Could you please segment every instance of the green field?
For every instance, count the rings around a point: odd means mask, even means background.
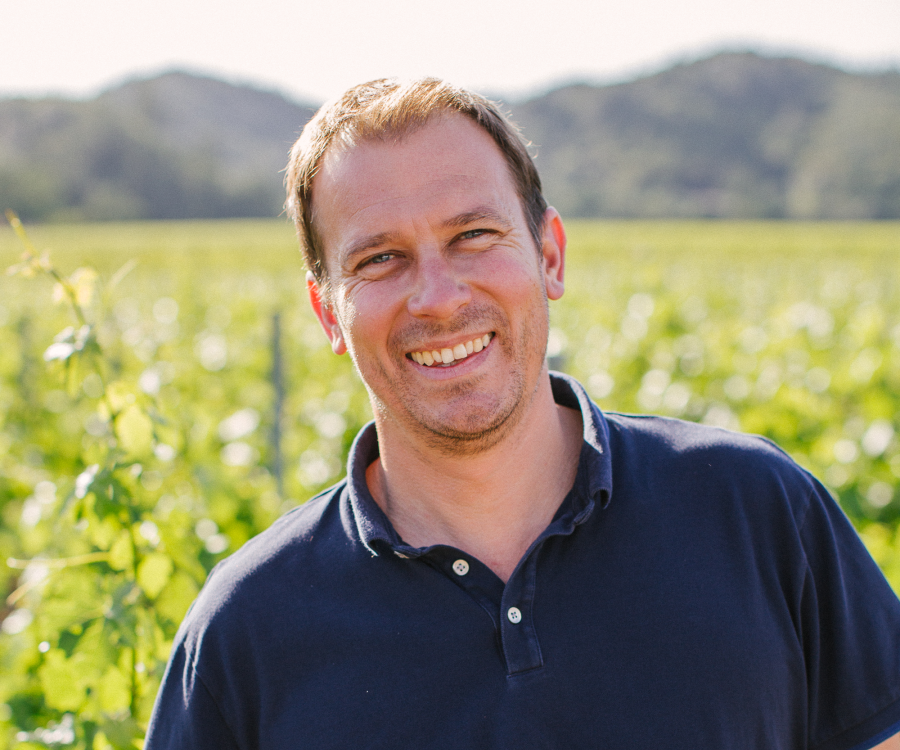
[[[0,561],[0,588],[7,603],[0,607],[0,747],[70,746],[83,748],[138,747],[174,631],[210,567],[291,507],[338,479],[349,442],[370,415],[367,398],[346,357],[334,357],[305,300],[304,274],[291,227],[284,221],[45,226],[28,229],[38,251],[46,248],[85,320],[78,320],[66,291],[38,267],[33,277],[0,275]],[[837,496],[896,589],[900,581],[900,223],[863,224],[571,222],[566,296],[552,307],[551,364],[579,378],[605,410],[659,413],[767,435],[815,473]],[[23,248],[9,227],[0,229],[0,268],[18,263]]]

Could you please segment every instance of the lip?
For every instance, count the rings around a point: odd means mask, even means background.
[[[439,376],[443,373],[447,375],[461,373],[465,370],[469,370],[483,360],[482,355],[488,352],[496,336],[495,331],[488,331],[484,333],[456,339],[438,344],[430,343],[426,346],[422,346],[406,353],[404,359],[419,372],[426,372],[430,375]],[[470,354],[464,358],[456,359],[447,365],[437,364],[429,366],[416,362],[412,357],[412,352],[439,350],[446,348],[452,349],[456,346],[484,335],[486,333],[491,335],[488,345],[479,351]]]

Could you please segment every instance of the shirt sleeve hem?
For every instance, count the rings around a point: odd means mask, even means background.
[[[900,732],[900,697],[885,708],[861,722],[820,744],[814,746],[811,750],[868,750],[887,739]]]

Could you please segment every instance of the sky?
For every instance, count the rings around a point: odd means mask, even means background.
[[[614,3],[595,0],[314,0],[156,0],[147,3],[124,0],[0,0],[0,96],[59,94],[84,98],[132,77],[144,77],[175,68],[204,73],[283,92],[294,99],[317,103],[337,95],[350,86],[376,77],[435,75],[488,94],[514,99],[536,94],[570,81],[606,82],[621,81],[725,49],[753,49],[769,54],[792,54],[857,70],[900,68],[900,0],[629,0]]]

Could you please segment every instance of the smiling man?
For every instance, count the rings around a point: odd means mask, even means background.
[[[147,748],[492,748],[843,749],[900,748],[900,604],[826,490],[763,439],[672,420],[601,413],[576,381],[547,371],[548,301],[562,297],[566,240],[560,216],[544,202],[537,173],[517,132],[486,99],[429,78],[407,84],[379,80],[353,89],[318,112],[292,151],[288,174],[289,201],[309,269],[309,298],[336,354],[349,353],[370,395],[375,421],[362,430],[350,453],[347,479],[295,510],[215,569],[179,632],[148,735]]]

